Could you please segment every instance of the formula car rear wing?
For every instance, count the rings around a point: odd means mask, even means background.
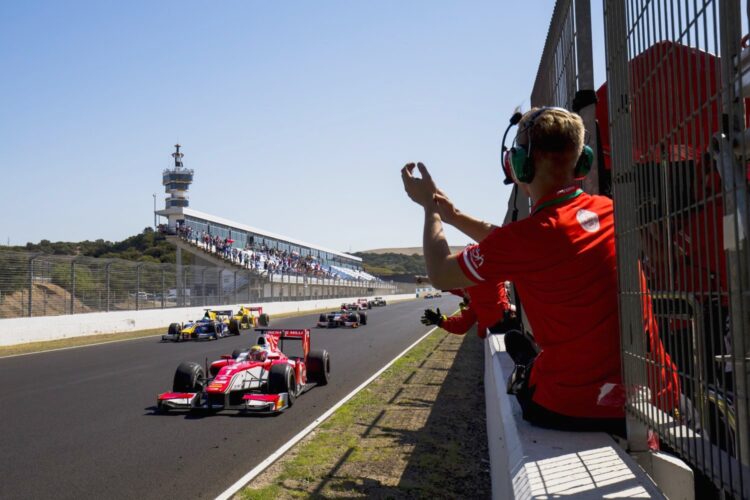
[[[261,328],[256,328],[255,332],[259,333],[258,344],[270,344],[272,348],[276,348],[283,352],[283,348],[284,340],[298,340],[302,341],[303,351],[306,360],[310,349],[310,329],[283,329]]]

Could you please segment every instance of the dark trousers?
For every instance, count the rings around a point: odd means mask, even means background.
[[[509,382],[509,393],[515,394],[522,409],[524,420],[539,427],[566,431],[581,432],[604,432],[626,437],[626,426],[624,418],[595,418],[575,417],[561,414],[548,409],[532,400],[535,388],[529,386],[529,380],[534,360],[538,352],[537,347],[529,336],[519,331],[515,330],[505,333],[505,340],[506,350],[516,364],[516,368]]]

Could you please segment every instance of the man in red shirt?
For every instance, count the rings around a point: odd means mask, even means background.
[[[523,180],[513,168],[514,181],[532,198],[533,206],[529,218],[498,228],[460,212],[437,187],[423,163],[417,165],[421,178],[413,177],[414,164],[408,164],[401,170],[406,193],[425,210],[423,245],[427,271],[433,285],[444,289],[464,287],[474,284],[512,281],[523,300],[527,317],[540,351],[530,366],[526,382],[517,395],[526,419],[536,425],[571,430],[600,430],[624,435],[624,410],[621,403],[609,404],[608,391],[622,384],[621,371],[613,207],[611,199],[586,194],[573,183],[583,149],[584,129],[580,116],[558,108],[538,108],[527,112],[520,120],[513,150],[523,148],[530,163],[523,163]],[[480,243],[451,256],[442,228],[443,219]],[[662,375],[659,387],[669,387],[679,399],[679,387]]]
[[[475,324],[477,324],[477,333],[480,338],[485,338],[488,330],[492,332],[503,331],[509,328],[514,316],[508,297],[504,282],[486,283],[451,292],[464,298],[459,313],[448,317],[430,309],[425,310],[421,323],[428,325],[436,325],[453,334],[463,335]]]

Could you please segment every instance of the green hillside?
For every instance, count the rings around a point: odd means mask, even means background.
[[[158,263],[175,263],[175,247],[169,243],[163,235],[156,232],[148,226],[140,234],[129,237],[119,242],[112,242],[103,240],[75,242],[52,242],[48,240],[42,240],[38,243],[28,243],[24,246],[5,247],[9,250],[26,251],[58,255],[78,255],[102,258],[116,258],[134,261]]]
[[[424,256],[416,254],[407,255],[399,253],[379,253],[357,252],[353,254],[362,258],[365,271],[380,277],[395,279],[397,276],[406,278],[411,281],[415,275],[422,275],[426,274]]]

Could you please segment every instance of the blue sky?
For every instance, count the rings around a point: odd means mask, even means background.
[[[162,169],[169,166],[174,143],[182,143],[185,166],[196,170],[190,196],[192,208],[340,250],[421,245],[422,212],[403,193],[398,170],[408,161],[423,161],[460,209],[489,221],[502,221],[509,191],[501,182],[499,141],[513,108],[526,107],[555,1],[380,1],[199,2],[31,1],[0,3],[0,96],[0,171],[8,187],[0,201],[0,242],[16,244],[42,240],[122,239],[153,223],[153,192],[163,207]],[[450,244],[466,244],[467,238],[449,230]]]

